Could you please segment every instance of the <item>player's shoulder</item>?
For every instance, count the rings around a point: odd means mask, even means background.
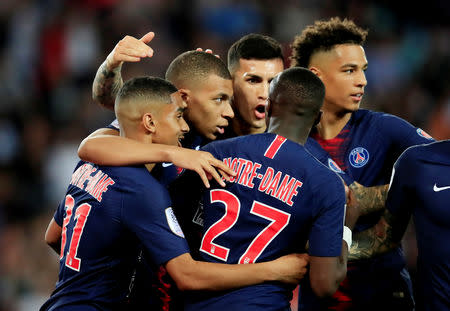
[[[138,165],[134,166],[99,166],[99,168],[103,170],[118,180],[120,184],[124,185],[128,185],[131,187],[147,188],[150,185],[154,185],[157,187],[162,186],[151,174],[144,165]]]
[[[404,122],[404,120],[399,117],[392,114],[387,113],[379,111],[375,111],[366,109],[360,109],[355,112],[354,113],[354,117],[357,123],[358,122],[368,122],[372,123],[377,122]]]
[[[239,136],[218,140],[213,141],[209,143],[202,147],[202,150],[210,151],[216,149],[221,149],[234,148],[238,145],[241,150],[249,148],[252,149],[259,146],[265,146],[265,142],[269,142],[272,138],[272,140],[278,135],[270,133],[262,133],[258,134],[254,134]]]
[[[450,164],[450,140],[443,140],[441,141],[436,141],[429,143],[417,145],[412,146],[406,149],[400,156],[397,161],[397,163],[409,163],[417,161],[438,162],[444,164]]]

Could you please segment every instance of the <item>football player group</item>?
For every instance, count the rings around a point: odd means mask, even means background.
[[[290,310],[293,290],[299,285],[298,310],[377,310],[388,307],[398,310],[447,310],[450,305],[450,208],[450,141],[434,141],[426,132],[395,116],[360,108],[367,82],[365,74],[368,64],[363,46],[368,32],[349,20],[336,17],[309,25],[293,41],[289,69],[279,43],[274,38],[259,34],[248,34],[234,43],[228,51],[227,64],[209,50],[188,51],[175,58],[168,67],[165,78],[142,76],[122,82],[121,69],[123,62],[136,62],[154,55],[150,45],[155,35],[152,31],[138,39],[128,35],[120,40],[97,71],[93,86],[93,97],[97,103],[115,111],[116,120],[88,136],[77,150],[81,160],[74,169],[68,189],[47,228],[45,240],[59,254],[60,270],[55,290],[40,310]],[[400,242],[412,215],[414,220],[418,245],[417,285],[413,289]]]

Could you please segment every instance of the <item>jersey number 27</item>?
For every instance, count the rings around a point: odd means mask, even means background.
[[[222,234],[231,229],[238,219],[241,207],[240,199],[230,192],[222,189],[210,191],[211,203],[220,202],[225,205],[225,212],[224,216],[211,226],[205,233],[201,243],[200,250],[220,260],[227,261],[230,249],[215,243],[212,241]],[[271,241],[289,224],[290,214],[270,206],[254,200],[250,212],[250,213],[271,221],[252,241],[245,252],[240,258],[238,262],[240,264],[254,263]]]

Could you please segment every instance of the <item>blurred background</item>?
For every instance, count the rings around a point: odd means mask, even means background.
[[[126,64],[123,68],[124,80],[137,75],[151,74],[163,77],[166,68],[172,59],[182,52],[200,47],[210,48],[225,60],[228,47],[245,33],[256,32],[272,36],[283,44],[285,56],[289,56],[292,38],[315,20],[335,16],[348,17],[369,30],[366,52],[369,62],[367,73],[368,82],[362,107],[394,114],[424,129],[436,139],[450,139],[450,2],[435,0],[422,1],[416,4],[401,1],[323,0],[286,1],[264,0],[257,1],[223,0],[72,0],[0,0],[0,274],[0,311],[37,310],[53,290],[57,278],[58,258],[43,241],[46,227],[65,191],[72,171],[77,161],[77,148],[82,139],[97,128],[109,124],[114,118],[114,114],[94,104],[91,99],[91,86],[97,69],[118,41],[126,35],[140,37],[149,31],[154,31],[156,36],[151,45],[155,52],[154,57],[135,64]],[[410,268],[414,270],[414,255],[408,255]]]

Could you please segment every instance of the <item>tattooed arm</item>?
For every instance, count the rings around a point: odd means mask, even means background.
[[[111,52],[99,68],[96,74],[92,89],[94,101],[107,109],[114,110],[115,97],[123,84],[123,80],[121,74],[121,70],[123,62],[139,62],[143,58],[153,56],[153,51],[147,44],[153,39],[155,35],[153,32],[149,32],[140,39],[135,38],[130,36],[126,36],[116,44],[115,48]]]
[[[108,65],[108,59],[106,59],[99,68],[96,74],[93,84],[92,88],[93,100],[98,104],[110,110],[114,110],[114,106],[115,98],[118,92],[123,84],[123,80],[121,74],[121,70],[122,64],[112,69]]]
[[[364,231],[353,233],[353,240],[348,260],[356,260],[370,258],[389,251],[399,246],[403,235],[407,227],[410,218],[410,214],[394,215],[387,210],[385,210],[384,214],[376,225]]]
[[[366,187],[354,181],[349,187],[353,202],[358,206],[361,216],[374,212],[379,211],[385,208],[385,203],[387,196],[388,188],[389,184],[378,186]]]

